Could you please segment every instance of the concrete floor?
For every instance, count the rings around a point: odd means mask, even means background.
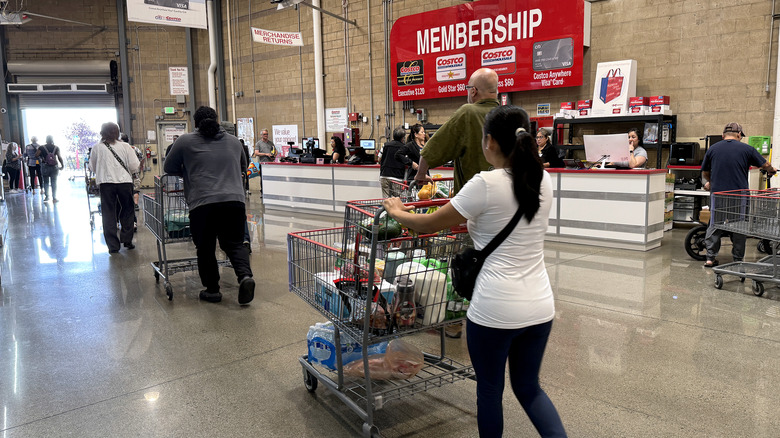
[[[167,301],[162,284],[156,284],[150,262],[157,259],[154,236],[144,227],[139,228],[136,250],[109,257],[100,229],[91,232],[86,196],[81,178],[72,182],[60,177],[60,204],[44,204],[40,195],[8,194],[5,203],[9,220],[8,241],[4,251],[0,305],[0,429],[3,438],[64,436],[85,437],[239,437],[344,437],[361,435],[362,420],[322,386],[312,395],[305,390],[298,358],[305,353],[308,326],[324,319],[287,288],[286,232],[339,225],[340,219],[264,210],[258,193],[249,196],[253,242],[252,266],[259,286],[251,307],[238,307],[233,270],[222,270],[223,303],[213,304],[198,301],[199,279],[194,271],[173,275],[174,301]],[[755,297],[747,284],[728,277],[722,291],[713,288],[714,274],[686,255],[681,244],[686,230],[667,231],[662,247],[647,253],[551,243],[546,246],[546,262],[556,296],[557,313],[541,376],[542,383],[557,406],[571,437],[780,437],[780,303],[780,290],[769,284],[764,298]],[[384,437],[476,437],[475,384],[467,380],[386,404],[374,420]],[[532,437],[537,435],[509,391],[505,396],[505,437]],[[448,354],[468,361],[464,339],[447,341]],[[173,245],[171,257],[193,257],[192,245],[185,243]],[[415,343],[436,344],[434,334],[417,334]],[[753,240],[749,241],[747,260],[758,258]]]

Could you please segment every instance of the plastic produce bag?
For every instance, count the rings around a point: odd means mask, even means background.
[[[424,364],[424,357],[422,352],[415,346],[396,338],[388,343],[385,354],[369,355],[368,359],[370,376],[374,380],[401,380],[408,379],[416,375],[422,368]],[[353,377],[365,377],[363,362],[362,360],[356,360],[344,367],[344,374]]]

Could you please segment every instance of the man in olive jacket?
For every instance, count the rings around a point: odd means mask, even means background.
[[[466,87],[468,103],[461,106],[449,120],[437,130],[422,150],[416,178],[419,185],[431,180],[427,173],[429,167],[438,167],[452,160],[454,164],[453,196],[476,174],[484,170],[490,170],[492,166],[487,162],[482,151],[483,128],[486,115],[500,104],[497,99],[498,74],[493,70],[488,68],[480,68],[472,74]],[[460,338],[462,334],[462,322],[445,326],[446,337]]]
[[[440,166],[452,160],[454,164],[454,188],[453,196],[474,175],[484,170],[489,170],[491,166],[484,157],[481,146],[485,116],[499,104],[497,97],[498,76],[494,70],[487,68],[480,68],[472,74],[466,87],[468,94],[468,103],[461,106],[449,120],[436,131],[421,152],[421,157],[416,177],[416,181],[423,184],[431,179],[426,174],[429,168]]]

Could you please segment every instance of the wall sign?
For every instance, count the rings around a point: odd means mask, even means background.
[[[493,68],[499,75],[499,92],[566,87],[582,85],[583,39],[584,6],[582,0],[561,0],[553,2],[542,0],[482,0],[400,18],[393,26],[390,37],[393,101],[416,100],[467,95],[465,87],[471,73],[482,67]]]
[[[292,142],[296,145],[300,145],[300,140],[298,137],[298,125],[273,125],[271,134],[272,140],[277,150],[281,150],[282,146],[289,147],[288,143]]]
[[[347,108],[326,108],[326,132],[343,133],[344,128],[348,127],[348,117]]]
[[[206,8],[206,0],[126,0],[127,7],[128,21],[194,28],[207,29]]]
[[[284,32],[268,30],[253,27],[251,28],[253,41],[256,42],[274,45],[291,46],[303,46],[302,37],[302,33],[290,32]]]
[[[169,67],[169,73],[170,95],[189,95],[188,67]]]

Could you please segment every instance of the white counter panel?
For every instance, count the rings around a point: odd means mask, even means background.
[[[336,167],[334,170],[334,180],[333,178],[335,206],[337,211],[343,211],[347,201],[358,200],[378,199],[382,198],[381,186],[379,180],[379,168],[350,168]]]
[[[304,205],[309,209],[334,212],[333,193],[333,169],[329,167],[303,166],[297,167],[285,166],[263,165],[263,201],[264,205],[294,208]]]

